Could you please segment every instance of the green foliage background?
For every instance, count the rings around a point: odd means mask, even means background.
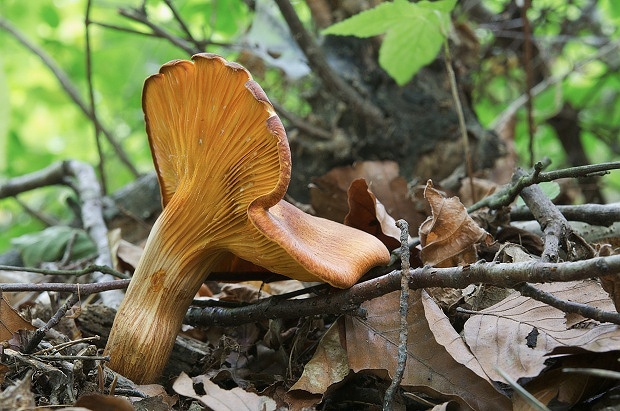
[[[54,76],[38,57],[4,31],[0,31],[0,180],[36,171],[57,161],[72,158],[96,165],[99,161],[93,124],[68,96]],[[129,155],[134,166],[142,173],[153,169],[144,127],[141,106],[141,92],[144,79],[157,71],[164,62],[174,59],[187,58],[187,54],[163,40],[90,24],[92,55],[92,73],[97,115],[101,123],[111,131]],[[88,85],[86,76],[85,25],[86,2],[73,0],[40,1],[0,0],[0,15],[57,62],[78,89],[84,101],[88,104]],[[241,0],[213,1],[178,1],[178,9],[186,21],[215,41],[230,42],[247,27],[250,17],[247,7]],[[14,236],[44,228],[39,220],[26,213],[16,201],[4,199],[0,205],[0,250],[5,249]],[[63,188],[49,188],[19,195],[20,200],[49,216],[67,222],[71,217],[66,201],[71,191]],[[90,20],[145,31],[143,27],[119,15],[118,8],[140,7],[142,1],[113,1],[93,2]],[[112,192],[135,178],[121,162],[104,140],[103,147],[108,190]],[[169,10],[162,2],[151,2],[148,11],[164,27],[176,30]],[[230,51],[213,47],[208,50],[230,55]]]
[[[63,159],[77,159],[96,165],[99,161],[92,122],[80,111],[38,56],[25,48],[4,30],[0,30],[0,180],[35,171]],[[601,48],[588,39],[601,35],[584,26],[576,37],[567,39],[558,38],[561,22],[578,20],[587,1],[535,0],[530,16],[534,23],[534,34],[551,52],[558,41],[565,42],[551,67],[553,75],[562,79],[535,98],[534,113],[536,122],[541,124],[567,101],[582,109],[583,139],[589,158],[595,162],[617,160],[620,149],[618,138],[620,127],[620,84],[618,51],[586,63]],[[139,7],[143,1],[92,1],[91,20],[107,26],[91,24],[92,70],[97,114],[102,124],[112,132],[140,172],[151,171],[152,165],[144,128],[140,97],[143,81],[166,61],[188,57],[188,53],[159,38],[118,30],[114,26],[144,32],[144,27],[118,14],[118,8]],[[9,22],[53,59],[70,78],[84,100],[88,102],[84,25],[87,2],[83,0],[0,0],[0,18]],[[253,15],[243,0],[180,0],[173,2],[193,33],[224,46],[210,45],[208,50],[234,59],[238,50],[234,43],[251,23]],[[506,107],[524,92],[524,73],[515,57],[507,53],[491,54],[482,60],[474,80],[474,104],[482,125],[489,126]],[[11,239],[23,233],[40,230],[45,225],[32,216],[15,200],[1,200],[0,205],[0,251],[6,249]],[[69,222],[71,215],[66,202],[71,193],[65,188],[47,188],[18,196],[20,201],[54,220]],[[564,154],[552,129],[542,124],[536,131],[535,152],[538,157],[546,155],[552,158],[554,168],[567,166]],[[103,141],[104,166],[110,192],[134,179],[134,175],[119,160],[108,143]],[[303,102],[280,81],[281,76],[275,71],[268,71],[261,81],[268,92],[300,115],[305,115]],[[596,4],[605,36],[614,42],[619,42],[620,2],[613,0],[599,0]],[[146,3],[149,13],[161,27],[179,33],[170,10],[163,1],[153,0]],[[525,161],[529,160],[527,132],[524,111],[519,110],[516,136],[517,150]],[[620,179],[616,173],[606,179],[606,192],[609,200],[619,201]],[[498,13],[509,0],[484,0],[486,6]],[[484,43],[493,40],[491,30],[476,27],[476,34]],[[295,2],[302,17],[309,18],[303,2]],[[401,83],[407,81],[401,70],[394,77]],[[431,36],[442,36],[446,33],[437,32]]]

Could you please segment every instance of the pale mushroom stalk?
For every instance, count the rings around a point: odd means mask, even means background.
[[[162,66],[160,73],[148,78],[144,86],[143,105],[151,149],[160,184],[164,209],[151,231],[143,254],[115,319],[105,350],[110,357],[110,367],[138,383],[153,382],[161,375],[188,307],[207,275],[234,255],[271,271],[304,281],[323,281],[340,288],[351,287],[369,268],[389,262],[389,252],[379,240],[371,235],[344,225],[308,215],[282,200],[290,180],[290,152],[283,127],[263,91],[244,68],[211,53],[193,56],[193,61],[174,61]]]
[[[193,248],[195,235],[190,229],[186,231],[178,221],[180,214],[168,212],[174,208],[166,207],[154,226],[145,247],[145,252],[136,269],[117,314],[108,340],[107,351],[111,356],[110,367],[137,382],[152,382],[158,378],[167,361],[186,312],[206,276],[205,267],[212,266],[225,255],[220,253],[200,254],[198,250],[186,253]],[[168,206],[174,206],[174,198]]]

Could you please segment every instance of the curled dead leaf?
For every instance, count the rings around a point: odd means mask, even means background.
[[[310,194],[312,206],[318,216],[336,221],[342,222],[348,212],[347,199],[347,192],[352,182],[360,178],[366,180],[370,190],[383,205],[387,213],[395,219],[405,219],[413,231],[426,218],[427,212],[424,202],[410,196],[407,181],[399,173],[398,163],[391,161],[364,161],[357,162],[351,166],[334,168],[324,175],[314,179],[310,187]]]
[[[361,230],[369,233],[380,239],[390,251],[400,246],[400,229],[396,226],[394,218],[388,214],[384,206],[369,189],[368,185],[364,179],[360,178],[353,181],[348,190],[348,198],[349,212],[344,219],[344,224]]]
[[[469,264],[477,260],[475,244],[481,242],[488,244],[492,243],[492,237],[473,220],[468,214],[465,207],[457,197],[446,198],[437,190],[433,188],[432,181],[428,180],[424,194],[431,207],[432,215],[423,222],[419,230],[420,241],[422,248],[420,255],[424,264],[439,267],[450,267]]]

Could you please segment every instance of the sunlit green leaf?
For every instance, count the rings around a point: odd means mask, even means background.
[[[435,2],[421,1],[413,4],[403,0],[396,0],[390,3],[383,3],[372,9],[364,11],[350,18],[329,27],[323,31],[324,34],[341,35],[350,35],[358,37],[366,37],[385,34],[379,54],[379,63],[394,80],[400,85],[404,85],[424,66],[433,61],[439,52],[447,34],[450,22],[450,13],[456,4],[456,0],[442,0]]]

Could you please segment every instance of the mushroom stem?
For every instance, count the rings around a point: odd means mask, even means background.
[[[183,232],[173,220],[177,216],[170,212],[174,207],[165,209],[153,228],[125,296],[117,312],[106,347],[105,353],[110,356],[109,367],[139,384],[154,382],[160,377],[169,357],[186,312],[193,298],[208,274],[208,268],[218,263],[219,255],[214,253],[206,260],[204,255],[196,259],[196,253],[188,254],[186,250],[191,249],[195,239],[191,232]]]

